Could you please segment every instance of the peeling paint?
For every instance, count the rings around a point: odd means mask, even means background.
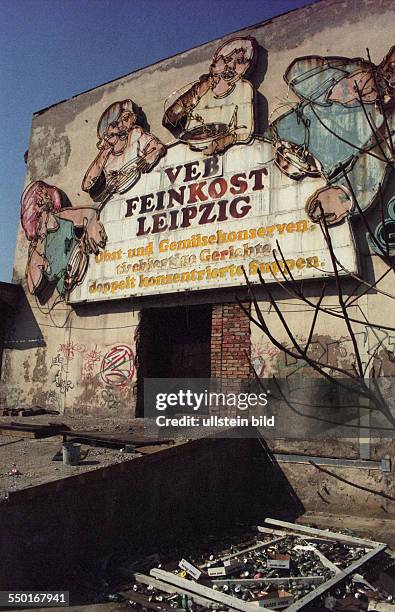
[[[365,5],[371,15],[381,15],[387,11],[393,11],[393,0],[364,0],[349,0],[345,3],[338,0],[333,0],[329,2],[317,2],[312,5],[286,13],[267,21],[248,28],[244,31],[250,32],[258,37],[258,32],[262,35],[262,42],[271,52],[292,49],[300,45],[312,36],[317,36],[329,27],[335,25],[339,27],[343,25],[355,25],[365,17],[361,5]],[[288,26],[292,21],[292,29]],[[260,29],[263,24],[264,30]]]
[[[58,174],[67,164],[70,156],[71,150],[70,142],[68,136],[52,126],[37,128],[34,133],[34,139],[32,143],[34,147],[34,155],[30,155],[28,165],[29,170],[32,180],[37,180],[43,176],[47,178]]]
[[[135,374],[127,357],[122,363],[123,368],[113,366],[114,348],[126,347],[135,356],[137,348],[124,328],[129,326],[135,304],[126,303],[120,308],[113,304],[100,305],[95,312],[85,305],[72,311],[63,303],[58,312],[45,309],[29,296],[28,306],[17,314],[16,325],[10,332],[15,341],[15,351],[5,350],[2,379],[9,385],[9,401],[15,404],[24,401],[62,410],[67,398],[67,411],[83,414],[133,415],[135,404]],[[89,198],[80,187],[84,171],[98,153],[96,146],[96,125],[101,113],[116,101],[136,95],[136,100],[147,113],[147,119],[155,126],[152,133],[170,137],[162,126],[163,100],[175,89],[197,79],[201,73],[209,70],[210,62],[219,44],[233,38],[231,34],[223,38],[197,47],[80,94],[35,114],[28,162],[30,181],[54,176],[73,202],[78,201],[86,205]],[[260,56],[253,87],[272,104],[277,95],[284,109],[299,103],[287,89],[282,79],[287,66],[296,58],[306,57],[311,53],[332,56],[338,52],[338,47],[351,58],[364,51],[365,41],[359,40],[364,25],[375,19],[380,25],[393,8],[393,0],[347,0],[326,0],[240,31],[243,36],[254,35],[259,43]],[[286,376],[291,384],[297,384],[308,376],[317,376],[301,361],[294,360],[266,343],[254,339],[252,356],[260,375]],[[339,329],[317,333],[312,340],[310,351],[316,358],[350,370],[353,359],[353,351],[349,341],[341,337]],[[387,178],[384,165],[374,158],[365,156],[355,160],[354,175],[350,175],[352,185],[364,182],[366,188],[362,195],[363,208],[368,208],[379,185]],[[358,337],[366,357],[365,362],[373,355],[383,376],[394,374],[395,365],[385,348],[393,346],[391,337],[374,339],[362,332]],[[22,278],[28,251],[27,241],[20,235],[16,255],[15,279]],[[372,54],[374,61],[379,60],[389,35],[386,29],[384,39],[374,43]],[[308,180],[317,181],[316,188],[323,186],[310,163]],[[40,333],[44,335],[49,348],[36,348]],[[306,185],[300,185],[299,200],[306,203]],[[64,359],[57,370],[53,360],[60,352]],[[380,296],[368,295],[369,304],[379,304]],[[70,329],[60,330],[61,325],[70,314]],[[298,339],[305,341],[306,331],[301,324]],[[184,303],[185,293],[181,298],[172,296],[173,303]],[[334,164],[330,164],[326,179],[332,176]],[[366,145],[366,135],[360,140],[356,139],[359,144]],[[110,228],[112,220],[113,209],[108,214]],[[349,42],[343,35],[350,29]],[[366,34],[371,42],[373,35],[367,30]],[[270,113],[266,107],[265,121]],[[271,154],[271,145],[265,142]],[[117,387],[118,381],[126,383]]]
[[[41,382],[47,380],[48,374],[48,370],[46,362],[46,348],[37,348],[35,354],[36,360],[32,376],[32,382]]]
[[[30,363],[29,359],[27,359],[23,362],[24,374],[24,378],[25,382],[29,382],[30,378],[29,376],[30,368]]]
[[[4,350],[2,358],[3,359],[2,366],[2,382],[6,383],[10,378],[11,372],[11,355],[9,350]]]

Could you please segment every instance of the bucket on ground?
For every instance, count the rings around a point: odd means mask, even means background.
[[[80,461],[81,457],[81,444],[73,442],[65,442],[62,447],[63,457],[63,465],[78,465]]]

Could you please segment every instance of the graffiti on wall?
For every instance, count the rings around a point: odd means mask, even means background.
[[[53,381],[57,392],[63,395],[68,393],[72,389],[74,388],[74,384],[68,376],[67,359],[64,355],[58,352],[52,359],[51,365],[51,369],[54,368],[55,375]]]
[[[101,361],[102,357],[102,353],[98,349],[96,344],[95,346],[85,352],[83,358],[83,362],[81,370],[81,376],[82,380],[86,383],[91,383],[96,375],[95,373],[95,369],[98,368],[98,365]]]
[[[107,388],[102,390],[100,394],[102,402],[102,407],[111,410],[115,411],[119,409],[121,404],[121,400],[114,392],[111,388]]]
[[[67,361],[72,361],[77,353],[82,354],[86,352],[86,346],[83,344],[77,343],[73,341],[68,341],[60,344],[58,348],[58,352],[63,354]]]
[[[280,358],[281,360],[281,351],[264,338],[262,337],[252,342],[251,347],[251,363],[257,375],[261,378],[269,378],[277,369],[277,365]]]
[[[201,75],[198,80],[171,95],[166,101],[163,123],[180,141],[188,144],[191,149],[201,151],[206,155],[222,153],[235,143],[246,143],[250,141],[254,130],[253,86],[245,77],[253,68],[258,44],[253,37],[238,37],[229,40],[219,46],[215,52],[208,73]]]
[[[262,335],[252,340],[251,353],[251,363],[259,377],[264,378],[276,377],[286,379],[291,387],[300,383],[300,376],[305,377],[309,364],[304,360],[298,360],[277,348]],[[367,371],[369,366],[373,365],[377,377],[393,376],[395,371],[395,335],[385,330],[372,330],[367,325],[363,331],[355,333],[355,337],[361,357],[363,367]],[[309,354],[322,364],[343,368],[351,373],[355,372],[354,366],[355,360],[355,351],[352,340],[348,337],[333,338],[329,336],[319,335],[314,335],[309,350]],[[296,339],[302,346],[306,341],[305,336],[297,335]],[[284,343],[285,348],[294,349],[292,345]]]
[[[135,373],[135,354],[130,346],[119,344],[100,351],[97,345],[89,347],[81,343],[70,340],[59,345],[57,354],[52,358],[51,365],[56,371],[54,382],[57,390],[62,393],[66,393],[75,387],[68,376],[70,362],[75,362],[79,355],[79,362],[73,365],[74,370],[79,368],[82,381],[87,384],[95,383],[99,387],[125,387],[132,380]]]
[[[109,350],[105,355],[102,361],[100,371],[101,379],[106,385],[113,386],[124,386],[127,382],[133,378],[135,367],[135,359],[134,354],[131,348],[125,345],[116,345]]]

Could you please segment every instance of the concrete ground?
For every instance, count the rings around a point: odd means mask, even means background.
[[[297,523],[304,525],[314,526],[320,529],[328,529],[336,531],[346,529],[350,529],[358,537],[369,539],[387,544],[389,548],[387,551],[395,557],[395,532],[393,519],[381,519],[373,517],[359,517],[347,515],[346,507],[343,515],[337,515],[326,513],[307,512],[297,519]]]
[[[18,434],[14,436],[0,435],[0,499],[7,496],[8,492],[12,492],[65,478],[86,472],[103,468],[113,464],[131,461],[140,455],[138,450],[135,454],[123,453],[119,449],[82,444],[81,449],[83,454],[88,451],[86,458],[77,466],[71,466],[63,465],[62,461],[51,460],[57,452],[62,449],[62,436],[55,436],[38,439],[31,439]],[[0,425],[12,422],[21,423],[29,425],[34,424],[63,423],[74,430],[116,433],[127,432],[131,434],[135,433],[139,437],[144,436],[144,427],[141,419],[130,419],[126,421],[118,419],[100,419],[89,417],[70,417],[46,415],[29,417],[0,417]],[[155,452],[169,445],[150,446],[141,449],[144,454]],[[21,475],[9,475],[14,467],[19,471]]]
[[[101,469],[111,465],[135,460],[132,455],[124,454],[115,449],[83,445],[82,450],[89,449],[88,457],[77,467],[64,466],[62,462],[53,462],[52,458],[62,445],[62,436],[57,436],[41,439],[18,439],[20,437],[0,436],[0,494],[34,487],[41,484],[66,478],[89,471]],[[347,516],[347,507],[341,515],[307,512],[296,522],[326,529],[339,529],[350,528],[358,536],[386,543],[395,551],[395,534],[393,528],[393,521],[368,517]],[[88,417],[70,417],[42,415],[38,417],[0,417],[0,425],[12,421],[29,424],[36,423],[46,424],[50,423],[64,423],[74,430],[106,432],[131,432],[140,437],[144,432],[142,420],[132,420],[124,421],[117,419],[100,420]],[[129,609],[125,604],[108,603],[69,607],[76,612],[106,612]],[[143,453],[159,452],[168,445],[143,447]],[[22,474],[18,476],[8,476],[14,463]]]

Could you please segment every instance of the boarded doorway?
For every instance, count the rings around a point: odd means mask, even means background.
[[[143,416],[143,396],[144,378],[210,378],[211,372],[211,329],[212,309],[211,305],[199,305],[168,308],[146,309],[141,311],[141,317],[139,329],[137,380],[137,401],[136,416]]]

